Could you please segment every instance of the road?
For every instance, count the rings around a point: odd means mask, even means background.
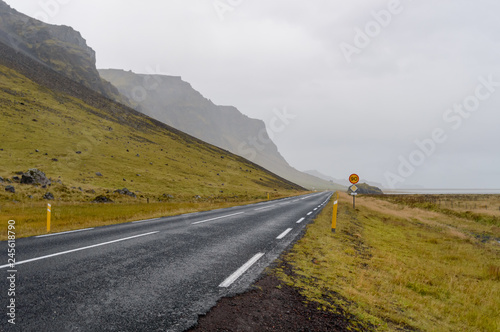
[[[0,283],[1,331],[183,331],[196,323],[198,315],[205,313],[222,297],[236,294],[246,290],[265,268],[279,256],[297,237],[305,226],[323,207],[331,196],[330,191],[225,209],[147,220],[64,233],[16,240],[16,266],[7,266],[7,242],[2,242],[0,251],[6,258],[0,258]],[[8,304],[15,299],[15,325],[8,322]],[[16,295],[8,294],[12,285]],[[12,274],[16,279],[7,279]]]

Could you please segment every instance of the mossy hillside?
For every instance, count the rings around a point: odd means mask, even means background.
[[[263,197],[270,191],[277,194],[292,193],[302,190],[297,186],[284,180],[241,158],[176,131],[158,125],[155,121],[139,115],[127,114],[122,118],[120,113],[114,114],[94,108],[77,99],[51,91],[34,83],[21,74],[0,65],[0,150],[0,177],[11,178],[17,172],[26,171],[30,168],[38,168],[62,186],[61,191],[69,191],[79,188],[98,193],[125,187],[144,196],[158,197],[165,193],[181,197],[202,196],[224,196]],[[19,201],[28,200],[29,187],[14,183],[25,195],[7,193],[1,190],[0,199],[6,201],[14,198]],[[56,200],[73,200],[73,195],[56,195]]]

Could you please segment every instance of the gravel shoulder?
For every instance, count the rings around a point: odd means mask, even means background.
[[[338,307],[338,314],[328,311],[318,310],[319,304],[309,301],[300,294],[299,290],[286,284],[273,275],[272,271],[268,271],[262,278],[255,283],[249,291],[231,298],[223,298],[205,315],[199,317],[198,324],[188,331],[192,332],[213,331],[304,331],[354,331],[359,330],[355,317],[346,313]],[[279,267],[284,267],[285,263],[281,263]],[[289,265],[286,270],[291,272]]]

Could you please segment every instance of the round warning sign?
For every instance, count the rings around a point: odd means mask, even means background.
[[[359,176],[356,174],[351,174],[349,177],[349,181],[353,184],[355,184],[359,182]]]

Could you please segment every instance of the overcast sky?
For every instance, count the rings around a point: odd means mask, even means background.
[[[78,30],[96,52],[98,68],[117,68],[142,73],[154,73],[180,76],[217,105],[234,105],[245,115],[264,120],[280,151],[292,166],[300,170],[314,169],[336,178],[346,178],[352,173],[358,173],[361,178],[382,183],[386,186],[417,185],[433,188],[500,188],[500,2],[496,0],[423,0],[419,1],[339,0],[145,0],[6,0],[13,8],[49,23],[69,25]],[[275,126],[277,114],[285,117],[284,125]]]

